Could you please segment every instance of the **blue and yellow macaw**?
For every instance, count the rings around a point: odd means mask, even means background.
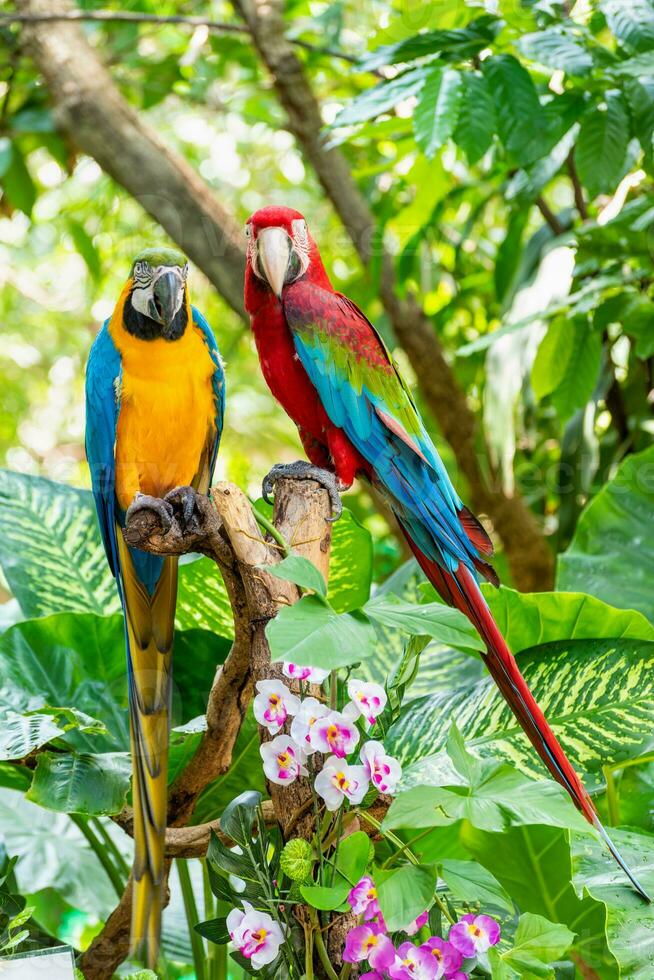
[[[201,314],[190,305],[187,284],[188,263],[182,254],[169,248],[152,248],[138,254],[111,318],[104,323],[90,351],[86,380],[86,449],[96,506],[106,554],[119,591],[125,617],[133,775],[134,843],[132,914],[132,948],[154,968],[158,957],[164,880],[164,839],[167,816],[167,768],[172,675],[172,650],[177,589],[177,558],[154,556],[127,545],[122,534],[128,510],[149,507],[159,511],[165,528],[170,525],[174,507],[181,510],[181,521],[191,519],[195,493],[206,493],[210,485],[222,430],[225,399],[224,371],[213,333]]]

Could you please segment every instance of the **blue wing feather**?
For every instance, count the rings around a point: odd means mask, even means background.
[[[398,516],[414,540],[429,558],[453,572],[461,561],[472,569],[480,555],[462,525],[460,515],[463,505],[401,379],[393,387],[393,397],[405,413],[414,410],[417,434],[401,438],[398,432],[406,430],[396,408],[385,401],[374,376],[376,368],[365,361],[353,338],[371,330],[377,336],[373,326],[351,302],[318,287],[306,284],[284,308],[298,356],[316,390],[332,423],[342,429],[359,452],[372,466],[377,480],[390,497]],[[346,358],[340,357],[337,365],[329,344],[344,345],[349,341]],[[329,333],[330,344],[325,342],[324,331]],[[382,342],[378,337],[379,348],[384,350]]]

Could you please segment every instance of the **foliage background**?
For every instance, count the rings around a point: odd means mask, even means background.
[[[653,610],[651,552],[653,394],[652,231],[654,224],[654,8],[650,0],[523,0],[300,3],[286,3],[283,23],[321,105],[325,144],[339,145],[393,257],[400,297],[416,293],[476,420],[478,466],[506,496],[524,499],[558,562],[557,587],[592,597],[572,599],[559,593],[524,599],[504,590],[493,601],[516,653],[524,652],[540,697],[550,698],[579,764],[600,790],[608,819],[651,833],[652,774],[647,729]],[[21,26],[2,22],[0,62],[0,385],[0,455],[8,470],[88,487],[83,454],[83,365],[98,324],[110,313],[137,250],[166,236],[128,193],[57,128],[47,88],[23,44]],[[378,254],[365,269],[297,140],[285,128],[285,114],[249,34],[166,25],[90,22],[83,31],[125,97],[166,143],[191,163],[238,222],[270,200],[295,206],[307,216],[334,283],[362,306],[378,325],[410,383],[419,380],[379,298],[382,269]],[[454,712],[477,751],[529,763],[521,741],[491,698],[476,661],[458,651],[429,648],[410,693],[416,699],[394,728],[398,749],[416,777],[442,778],[446,723]],[[262,474],[276,461],[302,455],[296,432],[264,388],[249,331],[198,270],[192,271],[193,300],[217,331],[229,376],[229,408],[217,473],[257,495]],[[44,595],[37,588],[40,551],[29,553],[29,527],[22,538],[5,536],[3,621],[70,612],[98,617],[116,610],[106,581],[91,606],[60,601],[65,554]],[[56,891],[42,874],[32,897],[46,930],[77,939],[105,915],[111,898],[58,874]],[[411,566],[387,581],[404,557],[396,538],[365,489],[356,488],[347,503],[373,537],[375,583],[410,600],[424,600]],[[68,514],[73,537],[82,499],[10,474],[4,477],[5,533],[22,498],[26,527]],[[56,726],[75,752],[120,753],[125,731],[103,745],[84,720],[45,713],[28,724],[34,745]],[[39,627],[18,626],[5,638],[5,656],[37,649],[80,649],[70,622],[44,619]],[[12,806],[26,807],[25,826],[47,851],[52,815],[22,800],[25,773],[7,767]],[[165,2],[129,8],[153,14],[198,14],[240,25],[232,5]],[[581,914],[563,885],[553,883],[539,912],[569,923]],[[389,629],[369,674],[382,680],[404,642]],[[225,609],[217,608],[200,625],[189,615],[184,628],[215,629],[225,638]],[[27,684],[4,709],[35,710],[29,699],[45,692]],[[79,849],[82,831],[60,805],[61,833]],[[415,391],[435,438],[440,430],[423,387]],[[484,853],[483,827],[467,838],[467,855]],[[227,642],[199,638],[212,665]],[[111,631],[119,678],[119,624],[103,619],[102,628]],[[457,474],[457,448],[439,440],[445,462]],[[71,690],[51,692],[50,708],[70,707]],[[627,674],[631,685],[627,722],[618,709]],[[9,854],[17,850],[8,809],[4,823]],[[648,976],[646,966],[623,965],[623,976]],[[125,785],[118,760],[106,788]],[[513,583],[496,536],[503,582]],[[618,805],[612,795],[614,770],[624,789]],[[596,684],[602,672],[616,680],[614,689]],[[180,689],[207,688],[182,676]],[[580,720],[572,709],[589,692]]]

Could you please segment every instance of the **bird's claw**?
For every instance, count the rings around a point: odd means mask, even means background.
[[[135,514],[141,511],[152,511],[156,513],[160,521],[163,535],[171,529],[173,516],[173,509],[171,504],[167,500],[140,493],[137,493],[127,511],[125,520],[127,525]]]
[[[272,504],[270,497],[278,480],[282,478],[287,478],[303,480],[312,480],[317,483],[328,492],[332,514],[326,521],[335,522],[341,517],[343,508],[338,480],[334,473],[305,461],[297,461],[289,464],[276,464],[263,479],[262,486],[262,497],[268,504]]]
[[[199,530],[196,515],[198,511],[196,499],[197,495],[195,489],[190,486],[178,486],[165,495],[164,501],[171,506],[173,513],[177,512],[177,518],[184,532]]]

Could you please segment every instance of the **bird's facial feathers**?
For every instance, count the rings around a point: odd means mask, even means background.
[[[188,320],[187,280],[188,266],[184,258],[171,250],[149,250],[137,256],[132,269],[132,287],[124,311],[125,328],[140,339],[150,340],[162,337],[167,340],[176,340],[184,333]]]
[[[284,286],[297,280],[306,273],[311,261],[311,249],[316,247],[310,237],[305,219],[299,212],[285,208],[270,207],[262,209],[251,216],[246,225],[246,235],[248,240],[247,261],[254,275],[267,284],[279,298]]]

